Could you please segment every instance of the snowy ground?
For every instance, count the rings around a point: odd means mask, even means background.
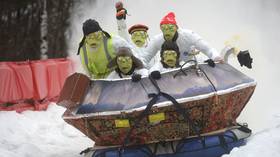
[[[0,112],[0,157],[77,157],[82,157],[78,153],[86,148],[92,146],[93,142],[91,141],[78,131],[63,121],[61,116],[65,110],[61,107],[54,104],[49,106],[48,110],[39,112],[27,111],[21,114],[14,112]],[[254,133],[249,139],[247,145],[242,147],[233,149],[229,155],[224,155],[224,157],[265,157],[267,156],[280,157],[280,110],[279,115],[274,117],[274,125],[269,129]]]
[[[66,157],[80,157],[79,153],[84,149],[93,145],[93,142],[87,138],[81,133],[77,130],[63,121],[61,117],[65,109],[55,104],[51,104],[47,111],[37,112],[31,111],[27,111],[21,114],[14,112],[0,112],[0,157]]]

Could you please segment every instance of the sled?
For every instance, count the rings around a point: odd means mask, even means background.
[[[123,145],[127,146],[154,143],[162,141],[171,141],[207,135],[215,132],[219,132],[236,125],[236,119],[252,95],[256,86],[256,82],[230,65],[225,63],[216,65],[215,69],[206,64],[202,64],[172,71],[162,74],[162,78],[158,80],[154,80],[148,77],[142,78],[140,82],[133,82],[129,79],[115,80],[91,80],[85,75],[76,73],[69,77],[63,87],[58,104],[67,108],[63,116],[64,120],[78,129],[95,142],[96,146],[119,146]]]

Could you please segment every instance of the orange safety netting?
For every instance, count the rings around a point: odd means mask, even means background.
[[[68,59],[63,58],[61,59],[53,59],[33,61],[15,62],[0,62],[0,110],[15,110],[20,112],[22,111],[21,107],[28,109],[40,110],[45,108],[40,107],[40,105],[48,106],[45,104],[51,100],[55,102],[63,86],[65,79],[73,72],[72,61]]]

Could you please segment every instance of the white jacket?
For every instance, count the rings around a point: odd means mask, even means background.
[[[190,59],[189,55],[188,54],[193,46],[200,51],[213,60],[220,59],[220,57],[216,49],[210,47],[207,42],[202,39],[199,35],[190,30],[185,29],[181,29],[179,28],[177,32],[178,32],[178,37],[176,41],[177,44],[179,48],[180,53],[180,61],[186,61]],[[150,61],[156,54],[158,52],[161,50],[161,47],[164,42],[164,38],[162,33],[158,35],[157,35],[150,41],[148,47],[144,50],[144,55],[140,55],[145,63],[149,63]]]
[[[164,68],[161,62],[158,62],[152,66],[149,70],[149,73],[152,73],[154,71],[158,71],[162,73],[162,72],[166,72],[171,70],[176,68]]]
[[[128,32],[126,21],[123,19],[119,20],[117,20],[118,31],[118,35],[125,39],[126,41],[131,43],[132,45],[133,43],[130,38],[130,36]]]
[[[148,76],[148,70],[144,68],[140,69],[134,69],[136,70],[132,73],[135,74],[139,74],[143,77]],[[121,78],[117,72],[115,71],[111,72],[108,76],[107,79],[119,79]],[[122,78],[129,78],[133,75],[122,75]]]

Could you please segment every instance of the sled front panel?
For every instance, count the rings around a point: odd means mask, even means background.
[[[248,101],[254,90],[256,85],[253,80],[227,64],[218,64],[215,68],[209,67],[206,65],[200,65],[200,72],[193,68],[186,69],[185,74],[178,70],[162,74],[161,80],[156,80],[157,88],[149,78],[144,78],[139,82],[136,83],[129,80],[108,81],[104,80],[94,80],[94,85],[90,86],[84,99],[81,105],[74,110],[77,112],[66,112],[63,117],[67,122],[80,130],[94,141],[97,146],[114,146],[123,144],[130,130],[128,145],[135,145],[165,141],[169,141],[196,136],[222,130],[235,124],[236,119]],[[147,95],[156,94],[160,91],[174,97],[183,109],[180,113],[174,104],[165,97],[160,95],[158,100],[145,115],[137,126],[136,124],[140,116],[152,99]],[[184,118],[183,114],[188,116],[188,119]]]

